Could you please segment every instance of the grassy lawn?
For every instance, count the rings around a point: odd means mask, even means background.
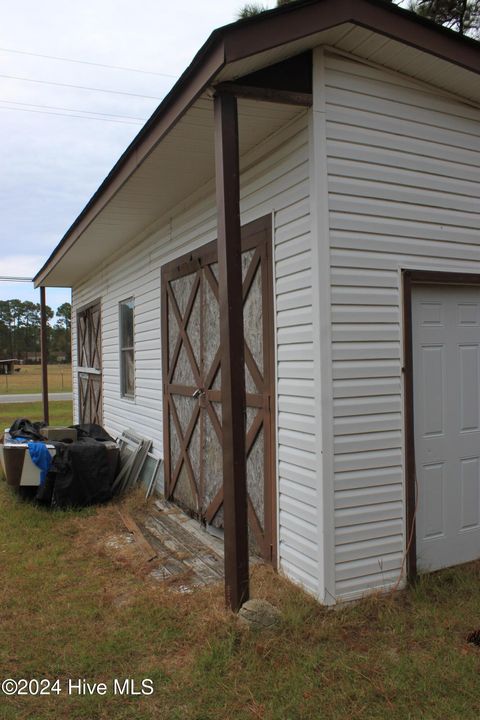
[[[253,568],[253,596],[266,598],[282,610],[284,619],[278,628],[258,634],[238,627],[235,617],[224,609],[222,585],[181,595],[149,578],[150,567],[135,554],[111,549],[106,541],[123,530],[114,504],[81,513],[48,512],[18,501],[2,481],[0,485],[0,563],[2,578],[0,585],[0,677],[5,678],[59,678],[64,688],[68,677],[112,684],[114,678],[153,679],[155,692],[149,697],[81,696],[1,697],[2,720],[87,719],[243,720],[258,719],[274,720],[431,719],[478,718],[480,711],[480,650],[464,642],[467,632],[480,626],[480,563],[424,577],[416,587],[392,596],[374,597],[335,612],[327,610],[266,567]]]
[[[41,365],[18,365],[19,371],[11,375],[0,375],[0,394],[8,394],[37,393],[41,392]],[[71,391],[72,387],[71,370],[71,365],[63,364],[48,366],[48,378],[49,392],[66,392]]]
[[[8,403],[4,404],[0,403],[0,433],[6,428],[17,418],[26,418],[32,421],[38,421],[43,419],[43,406],[41,402],[33,403]],[[49,403],[50,421],[50,425],[72,425],[72,401],[53,401]]]

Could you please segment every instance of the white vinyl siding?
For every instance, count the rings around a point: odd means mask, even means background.
[[[387,588],[397,582],[404,554],[404,473],[401,268],[480,272],[480,110],[399,75],[333,53],[326,57],[326,101],[331,283],[332,357],[334,408],[336,583],[336,597],[356,597],[373,588]]]
[[[314,378],[312,270],[308,158],[309,154],[308,115],[305,111],[300,118],[242,159],[241,196],[242,224],[273,212],[276,321],[277,393],[279,559],[282,570],[317,596],[320,592],[318,572],[319,543],[317,494],[318,446]],[[161,265],[216,238],[216,212],[213,192],[205,201],[191,202],[188,210],[172,214],[169,224],[114,260],[73,291],[74,311],[92,298],[101,297],[102,319],[104,421],[107,428],[116,435],[128,426],[153,439],[155,454],[163,455],[162,418],[160,279]],[[135,296],[135,363],[136,389],[134,402],[119,397],[118,303],[128,296]],[[73,327],[74,358],[77,338]],[[74,392],[77,399],[76,377],[74,372]]]

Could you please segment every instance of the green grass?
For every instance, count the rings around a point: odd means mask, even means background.
[[[40,401],[35,403],[10,403],[4,404],[0,403],[0,433],[12,423],[16,418],[26,418],[32,421],[38,421],[43,419],[43,406]],[[72,401],[51,401],[49,404],[50,424],[55,426],[72,425]]]
[[[1,698],[2,720],[114,719],[123,720],[244,720],[258,718],[269,720],[435,719],[478,718],[480,711],[480,650],[465,643],[466,633],[480,626],[480,563],[425,576],[417,586],[393,596],[377,596],[336,611],[323,609],[314,600],[264,566],[253,568],[252,595],[270,600],[282,610],[284,620],[277,629],[258,634],[240,629],[234,616],[224,609],[222,585],[200,590],[182,596],[148,579],[147,569],[137,556],[106,550],[105,539],[122,528],[114,505],[79,513],[48,512],[17,500],[4,484],[0,482],[0,609],[0,676],[17,678],[80,678],[110,684],[114,678],[154,679],[155,693],[150,697],[81,697]]]
[[[5,394],[40,393],[42,389],[41,370],[41,365],[18,365],[14,367],[19,370],[12,375],[0,375],[0,395]],[[71,365],[64,364],[48,365],[48,380],[49,392],[70,392],[72,389],[72,384]]]

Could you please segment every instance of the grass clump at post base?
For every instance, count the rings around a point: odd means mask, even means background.
[[[240,629],[234,616],[224,608],[222,584],[181,595],[150,578],[151,566],[140,557],[112,548],[108,540],[124,532],[115,503],[81,512],[50,512],[20,501],[2,481],[0,485],[0,562],[2,578],[0,585],[0,677],[5,678],[81,678],[110,685],[114,678],[153,679],[155,694],[135,697],[91,696],[1,697],[2,720],[86,719],[244,720],[261,717],[268,720],[411,719],[479,718],[480,710],[480,650],[464,641],[468,632],[480,625],[480,562],[423,577],[416,586],[392,595],[371,597],[335,612],[327,609],[264,565],[252,567],[252,595],[266,599],[282,610],[284,620],[277,628],[259,633]],[[137,499],[133,496],[126,501],[128,510]]]

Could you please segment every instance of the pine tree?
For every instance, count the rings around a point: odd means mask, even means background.
[[[255,3],[247,3],[244,7],[239,10],[238,14],[238,18],[243,19],[257,15],[269,9],[268,7]]]
[[[456,31],[463,35],[469,35],[473,37],[480,37],[480,0],[410,0],[409,9],[414,12],[436,23]],[[257,3],[248,3],[239,11],[239,18],[245,18],[260,14],[269,8]],[[298,1],[296,0],[277,0],[278,7]],[[388,3],[395,0],[383,0]]]
[[[480,33],[480,0],[411,0],[410,9],[427,18],[439,24],[456,31],[463,35],[467,34],[477,38]]]

